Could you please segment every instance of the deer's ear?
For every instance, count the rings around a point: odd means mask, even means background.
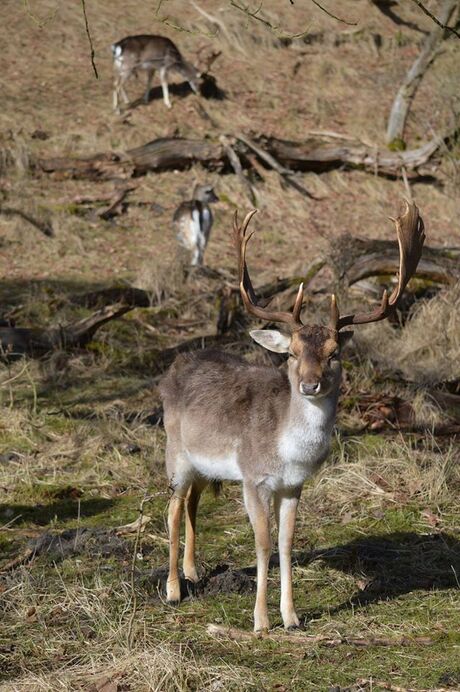
[[[256,342],[268,350],[280,353],[284,353],[288,352],[291,340],[291,336],[287,336],[276,330],[250,330],[250,335]]]

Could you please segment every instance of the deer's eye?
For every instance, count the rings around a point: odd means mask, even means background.
[[[328,361],[331,362],[338,359],[339,355],[338,349],[329,356]]]
[[[299,358],[298,357],[297,355],[290,351],[288,353],[289,357],[291,357],[295,359]]]

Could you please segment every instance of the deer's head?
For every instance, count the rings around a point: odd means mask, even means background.
[[[275,311],[268,308],[266,303],[257,299],[249,275],[246,262],[246,247],[253,233],[247,233],[248,225],[256,210],[251,211],[239,226],[236,212],[234,220],[234,239],[238,254],[240,290],[244,305],[251,315],[267,321],[284,324],[288,333],[272,329],[268,330],[262,329],[253,330],[249,333],[257,343],[272,351],[289,354],[288,365],[290,381],[294,390],[306,397],[324,397],[339,386],[340,374],[340,351],[353,332],[340,330],[348,326],[379,321],[387,318],[394,313],[407,283],[415,271],[421,255],[424,239],[424,225],[416,206],[406,202],[404,212],[394,220],[400,251],[398,282],[390,297],[385,290],[379,307],[369,313],[357,313],[340,316],[335,295],[331,296],[330,318],[328,326],[306,325],[300,319],[303,300],[303,284],[300,285],[292,311]]]

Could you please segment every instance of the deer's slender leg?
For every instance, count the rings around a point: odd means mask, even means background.
[[[257,561],[257,586],[256,601],[254,613],[254,631],[269,630],[269,622],[267,604],[267,583],[268,571],[271,548],[269,513],[270,505],[270,497],[254,485],[246,482],[243,486],[245,505],[254,531]]]
[[[167,67],[161,67],[159,73],[163,94],[164,103],[168,108],[172,107],[170,102],[168,85],[167,76]]]
[[[168,517],[169,541],[169,572],[167,582],[167,600],[171,602],[176,602],[180,601],[180,580],[178,568],[180,532],[180,527],[184,504],[188,488],[188,486],[176,488],[169,504]]]
[[[188,493],[185,506],[185,547],[183,565],[183,569],[185,578],[193,582],[197,582],[198,578],[195,562],[196,515],[201,494],[207,483],[205,482],[193,482]]]
[[[154,70],[148,70],[147,73],[147,79],[146,90],[144,96],[144,101],[147,105],[149,103],[150,91],[153,77],[154,73]]]
[[[119,76],[115,76],[114,78],[113,97],[113,109],[116,113],[120,113],[119,102]]]
[[[127,78],[128,77],[124,77],[121,81],[120,86],[120,92],[125,104],[129,104],[130,102],[123,85]]]
[[[300,623],[294,608],[292,589],[292,570],[291,557],[297,509],[302,487],[296,488],[289,492],[285,491],[281,491],[275,494],[275,514],[278,525],[278,536],[281,584],[281,594],[280,609],[284,625],[286,629],[298,627]]]

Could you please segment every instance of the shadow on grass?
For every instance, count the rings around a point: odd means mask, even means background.
[[[420,28],[416,23],[411,21],[405,20],[393,11],[392,6],[398,6],[398,2],[395,0],[372,0],[372,3],[387,17],[391,20],[397,25],[404,26],[427,36],[428,32]]]
[[[317,550],[312,553],[295,556],[297,564],[305,566],[319,560],[327,566],[358,578],[366,585],[357,591],[346,601],[326,611],[331,614],[350,609],[354,609],[383,600],[389,600],[417,590],[438,590],[454,588],[460,588],[460,542],[453,536],[444,532],[428,534],[418,534],[414,532],[399,532],[389,534],[356,539],[348,543],[324,550]],[[321,616],[325,611],[304,613],[307,619]]]
[[[40,526],[45,526],[55,519],[59,522],[71,520],[81,519],[105,512],[114,505],[115,500],[106,498],[93,498],[79,501],[74,498],[65,498],[61,499],[56,499],[47,504],[38,503],[34,505],[10,504],[0,504],[0,523],[5,524],[9,521],[15,519],[14,526],[19,526],[22,524],[32,524]]]
[[[418,590],[435,590],[459,588],[460,568],[460,541],[447,533],[419,534],[412,532],[403,532],[354,540],[346,544],[323,550],[294,555],[294,564],[305,566],[319,560],[329,567],[357,577],[367,585],[359,590],[343,603],[312,612],[307,611],[302,614],[305,621],[318,618],[326,613],[332,614],[361,607],[371,603],[394,598]],[[231,593],[249,593],[255,589],[256,566],[251,566],[239,569],[226,563],[209,570],[195,586],[181,577],[181,598],[214,596]],[[167,566],[152,570],[144,585],[149,589],[165,593]],[[279,566],[279,556],[275,552],[270,562],[271,567]]]
[[[225,91],[219,87],[215,78],[211,75],[204,75],[200,87],[200,96],[207,100],[224,100],[226,97]],[[194,93],[188,82],[184,81],[185,82],[169,84],[168,89],[172,97],[183,99]],[[156,86],[150,89],[147,104],[143,97],[135,100],[129,105],[131,109],[141,106],[147,105],[153,101],[163,100],[163,92],[161,86]]]

